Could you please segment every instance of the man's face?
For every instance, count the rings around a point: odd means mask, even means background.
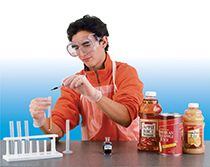
[[[88,70],[97,70],[103,68],[103,63],[105,59],[105,52],[103,42],[100,42],[100,43],[94,38],[92,43],[96,49],[89,53],[84,53],[81,48],[78,56],[81,61],[90,69]],[[74,42],[82,40],[88,38],[89,35],[93,33],[86,31],[81,31],[72,36],[72,42]]]

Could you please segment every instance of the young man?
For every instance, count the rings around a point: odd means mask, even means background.
[[[66,132],[65,131],[65,121],[70,118],[70,128],[72,129],[79,125],[79,115],[83,116],[82,117],[81,129],[82,133],[82,140],[104,140],[105,137],[110,137],[112,141],[117,140],[138,140],[139,126],[138,112],[143,99],[143,85],[139,78],[135,69],[125,63],[117,62],[112,61],[108,53],[108,38],[109,34],[106,25],[99,18],[86,15],[82,18],[70,24],[67,31],[69,42],[67,50],[71,56],[79,58],[84,64],[84,69],[75,75],[63,79],[62,81],[63,85],[61,89],[61,96],[57,101],[52,112],[52,129],[48,131],[48,123],[44,112],[51,103],[47,98],[37,98],[31,101],[30,107],[30,111],[33,118],[35,127],[40,127],[44,134],[54,133],[59,135],[58,139],[62,138]]]

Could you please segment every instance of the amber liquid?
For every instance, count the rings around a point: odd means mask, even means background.
[[[143,103],[140,108],[140,114],[139,112],[140,119],[139,138],[138,149],[144,151],[158,151],[159,149],[159,130],[158,124],[159,118],[159,114],[162,110],[161,106],[158,104],[158,100],[156,99],[144,99]]]
[[[49,132],[52,128],[52,118],[48,118],[48,130]]]

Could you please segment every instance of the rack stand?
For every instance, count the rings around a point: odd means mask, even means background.
[[[63,157],[63,154],[56,151],[56,146],[55,137],[59,137],[58,136],[57,134],[51,134],[47,135],[32,136],[20,137],[6,137],[2,139],[6,141],[6,155],[3,155],[3,159],[4,159],[9,162],[14,161],[25,161],[32,160],[43,159],[54,158]],[[52,138],[51,141],[51,150],[49,151],[47,151],[47,142],[48,141],[44,140],[44,149],[41,153],[40,151],[39,144],[39,140],[38,140],[33,141],[28,139],[42,139],[43,138]],[[28,141],[29,141],[29,147],[29,152],[25,151],[26,141]],[[32,144],[36,141],[36,152],[33,152],[32,149]],[[14,149],[12,146],[10,149],[10,145],[9,143],[10,141],[11,145],[14,144]],[[11,148],[13,149],[15,150],[11,150]]]

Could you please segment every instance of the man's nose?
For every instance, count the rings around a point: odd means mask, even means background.
[[[79,49],[79,56],[83,56],[82,57],[87,55],[87,53],[85,53],[80,47]]]

